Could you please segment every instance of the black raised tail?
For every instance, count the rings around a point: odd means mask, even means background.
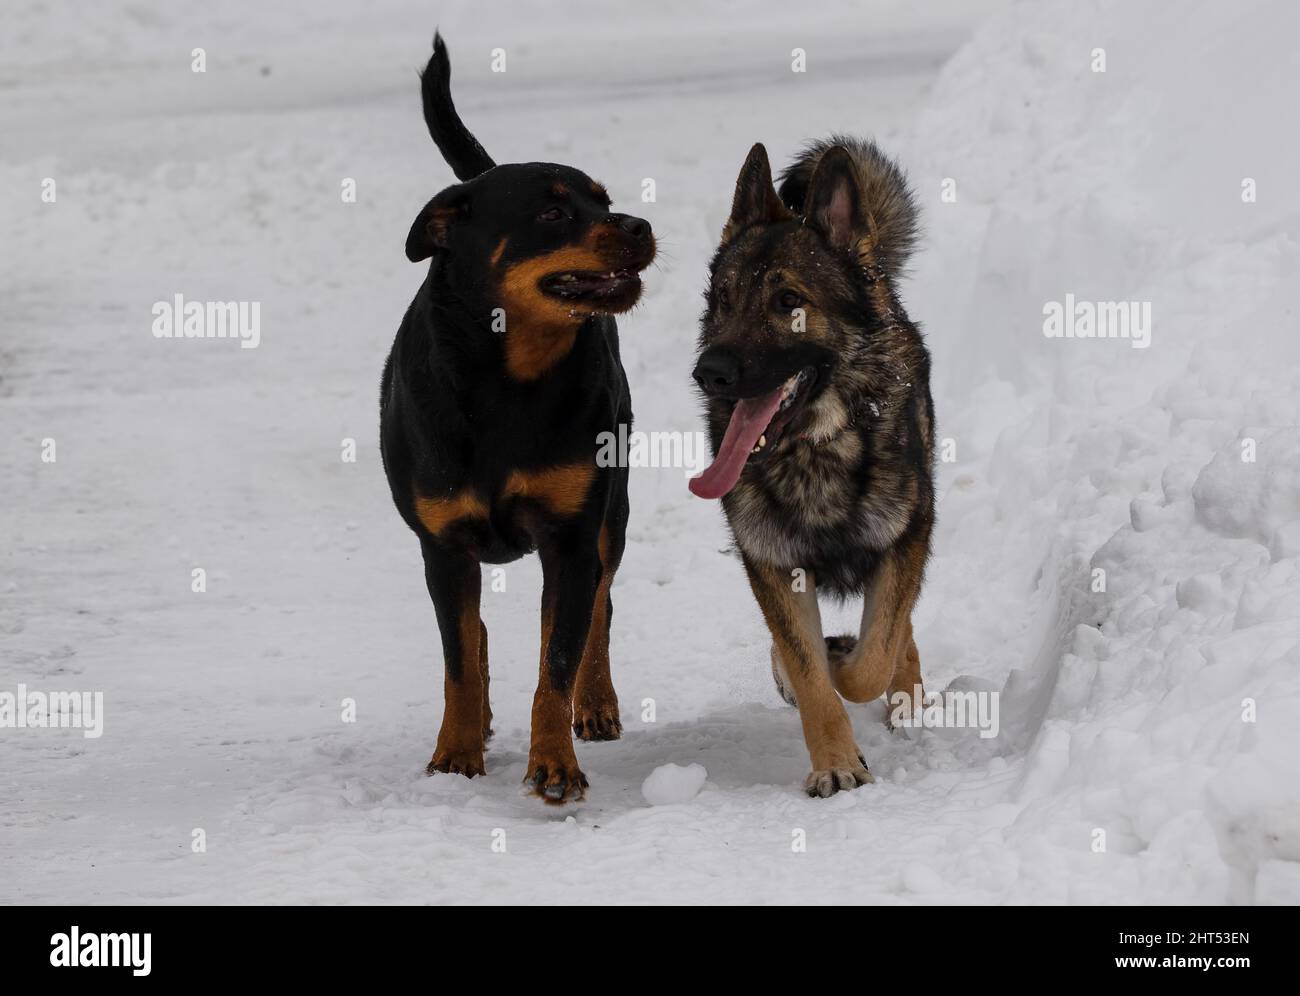
[[[433,54],[421,76],[423,106],[424,116],[432,138],[458,179],[466,181],[494,167],[495,163],[465,126],[455,108],[450,93],[450,65],[446,47],[439,33],[435,33]]]

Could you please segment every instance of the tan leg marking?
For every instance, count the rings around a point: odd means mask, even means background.
[[[562,691],[553,688],[547,663],[554,622],[552,605],[543,605],[543,611],[539,679],[532,708],[530,749],[524,781],[533,784],[535,791],[549,803],[557,804],[582,798],[588,783],[579,766],[573,746],[572,727],[572,690]]]
[[[445,710],[434,753],[426,769],[429,774],[436,772],[458,773],[471,777],[485,774],[484,753],[484,714],[486,706],[486,667],[483,648],[484,629],[479,619],[479,601],[477,597],[467,601],[460,620],[459,636],[461,645],[461,681],[452,681],[449,668],[444,677]]]
[[[574,714],[573,729],[578,738],[585,741],[605,741],[619,739],[622,731],[617,697],[610,673],[609,648],[609,594],[614,574],[608,567],[608,532],[603,527],[599,540],[599,551],[604,570],[594,601],[591,626],[574,687],[573,706]]]

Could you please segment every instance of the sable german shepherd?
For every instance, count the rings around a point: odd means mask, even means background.
[[[620,360],[615,314],[632,308],[641,294],[639,274],[655,257],[655,240],[646,220],[612,212],[606,189],[575,168],[551,163],[495,164],[462,122],[451,101],[449,58],[438,36],[422,81],[424,116],[432,137],[460,181],[434,196],[417,215],[406,240],[406,254],[413,263],[429,260],[427,276],[405,314],[383,372],[381,392],[381,452],[396,509],[419,540],[443,647],[445,712],[427,773],[485,774],[484,751],[490,728],[487,631],[480,619],[480,563],[507,563],[537,549],[543,568],[540,663],[525,781],[549,803],[580,797],[587,785],[571,740],[611,740],[621,735],[618,703],[609,672],[610,587],[622,554],[628,517],[627,467],[597,467],[597,438],[632,422],[628,382]]]
[[[784,699],[798,706],[813,769],[804,783],[808,794],[822,797],[872,781],[840,697],[859,703],[921,686],[910,615],[922,583],[934,513],[932,473],[933,423],[928,351],[897,297],[895,284],[918,235],[916,207],[901,170],[871,142],[836,136],[810,145],[784,173],[778,196],[764,145],[754,145],[738,177],[732,208],[713,261],[694,377],[705,397],[714,461],[689,487],[703,499],[720,498],[755,595],[772,635],[772,674]],[[859,635],[823,638],[817,590],[836,596],[866,596]]]

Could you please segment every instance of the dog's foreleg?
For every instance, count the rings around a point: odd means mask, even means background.
[[[565,538],[548,540],[540,549],[544,577],[542,605],[542,640],[538,686],[534,698],[530,749],[525,778],[546,801],[561,802],[582,797],[588,781],[579,767],[573,745],[573,697],[576,676],[592,624],[593,608],[603,572],[595,540]]]
[[[805,780],[805,790],[811,795],[826,797],[841,789],[851,789],[873,780],[856,745],[848,715],[830,680],[828,663],[813,575],[809,572],[797,586],[780,570],[745,559],[746,572],[773,639],[774,648],[797,704],[813,770]]]
[[[469,777],[485,774],[484,754],[485,732],[491,717],[487,701],[486,632],[479,617],[481,581],[478,563],[463,552],[443,549],[430,539],[422,542],[427,586],[435,608],[444,652],[444,714],[434,753],[426,769],[429,774],[436,772],[460,773]]]
[[[882,560],[866,594],[858,640],[841,654],[832,652],[830,659],[832,680],[837,691],[845,698],[854,702],[872,701],[889,691],[892,700],[894,692],[905,691],[910,700],[914,686],[920,686],[919,661],[912,638],[911,613],[920,590],[927,546],[923,536],[894,547]],[[921,703],[911,703],[912,708],[919,710]]]

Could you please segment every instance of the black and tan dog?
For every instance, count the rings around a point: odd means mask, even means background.
[[[424,116],[433,139],[460,181],[429,200],[411,227],[405,248],[410,261],[430,260],[426,279],[405,314],[382,376],[380,448],[396,508],[419,539],[443,646],[445,713],[428,771],[485,774],[484,751],[490,727],[487,631],[480,619],[480,563],[505,563],[538,550],[543,568],[540,674],[532,711],[531,743],[525,780],[549,802],[580,797],[586,784],[571,741],[615,739],[621,732],[617,700],[609,672],[610,586],[622,554],[628,513],[627,468],[596,466],[597,436],[632,420],[629,395],[612,314],[630,310],[641,293],[639,274],[656,255],[649,223],[611,210],[605,188],[575,168],[543,163],[496,165],[461,122],[450,98],[448,56],[439,36],[422,78]]]
[[[920,688],[921,678],[910,618],[926,562],[934,510],[932,478],[933,425],[928,352],[896,295],[895,282],[917,236],[916,208],[901,171],[870,142],[836,137],[810,146],[784,174],[780,194],[774,189],[765,148],[756,144],[740,173],[731,214],[712,265],[695,378],[705,395],[715,462],[689,486],[701,498],[720,498],[758,602],[771,632],[773,673],[783,697],[798,706],[813,769],[804,784],[809,794],[824,796],[871,781],[840,697],[859,702]],[[817,590],[836,596],[866,595],[859,636],[823,638]]]

